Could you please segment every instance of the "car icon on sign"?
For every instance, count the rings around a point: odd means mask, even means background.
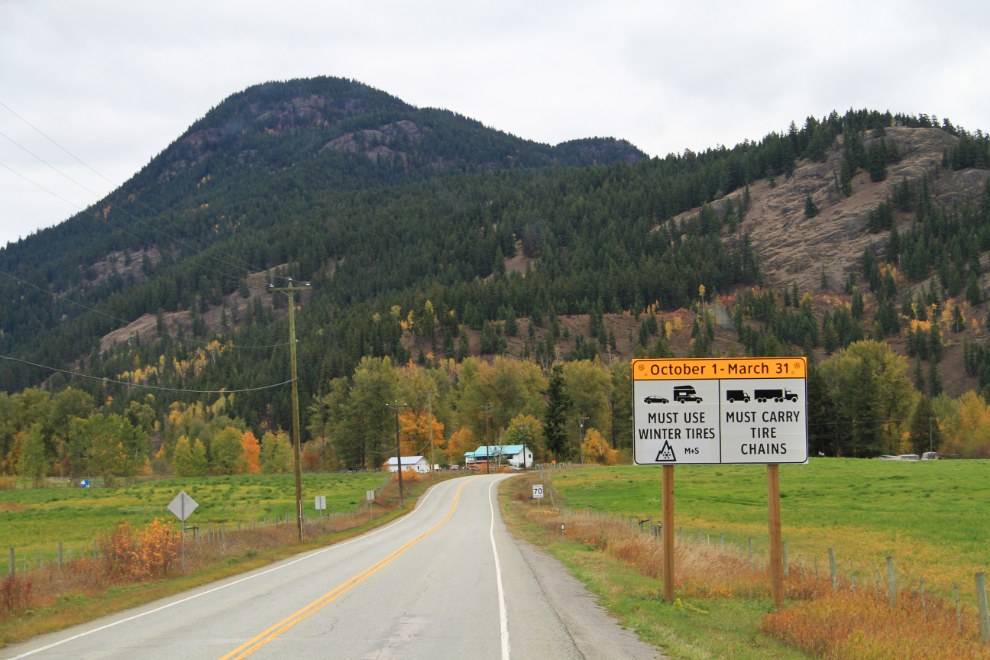
[[[648,404],[653,403],[660,403],[665,404],[669,403],[668,399],[658,396],[648,396],[644,398],[644,402]]]

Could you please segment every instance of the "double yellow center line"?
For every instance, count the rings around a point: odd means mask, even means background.
[[[418,542],[444,525],[451,517],[457,506],[461,492],[468,483],[464,483],[458,488],[452,507],[443,520],[407,543],[380,561],[310,604],[223,656],[219,660],[240,660],[247,657],[271,642],[290,629],[327,605],[390,563]]]

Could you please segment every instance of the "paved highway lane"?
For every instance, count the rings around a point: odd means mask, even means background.
[[[503,523],[496,501],[497,484],[507,475],[466,477],[441,483],[421,497],[415,511],[390,524],[351,540],[81,626],[0,650],[0,658],[195,659],[350,658],[384,660],[390,658],[578,658],[596,655],[581,651]]]

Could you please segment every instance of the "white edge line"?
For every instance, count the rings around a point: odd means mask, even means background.
[[[7,660],[19,660],[53,648],[86,636],[117,626],[198,598],[288,567],[295,564],[312,558],[324,553],[368,538],[410,519],[413,515],[421,510],[421,506],[432,494],[437,489],[431,488],[424,497],[418,500],[415,510],[396,521],[367,534],[363,534],[353,539],[318,550],[310,552],[299,558],[270,569],[260,572],[182,599],[154,609],[93,629],[10,658]],[[442,482],[437,485],[442,485],[449,482]],[[499,588],[501,594],[501,582]]]
[[[489,500],[491,515],[490,538],[494,556],[499,605],[500,625],[501,655],[502,660],[509,660],[510,656],[510,651],[507,621],[507,613],[499,558],[494,537],[494,529],[495,515],[494,506],[492,502],[492,488],[503,480],[509,477],[493,481],[489,489]]]

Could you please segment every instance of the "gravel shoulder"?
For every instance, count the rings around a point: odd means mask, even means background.
[[[563,563],[522,540],[514,539],[517,548],[530,569],[548,601],[571,637],[577,649],[585,660],[655,660],[667,658],[655,648],[639,640],[635,633],[624,629],[598,604],[596,599],[579,580],[573,577]]]

